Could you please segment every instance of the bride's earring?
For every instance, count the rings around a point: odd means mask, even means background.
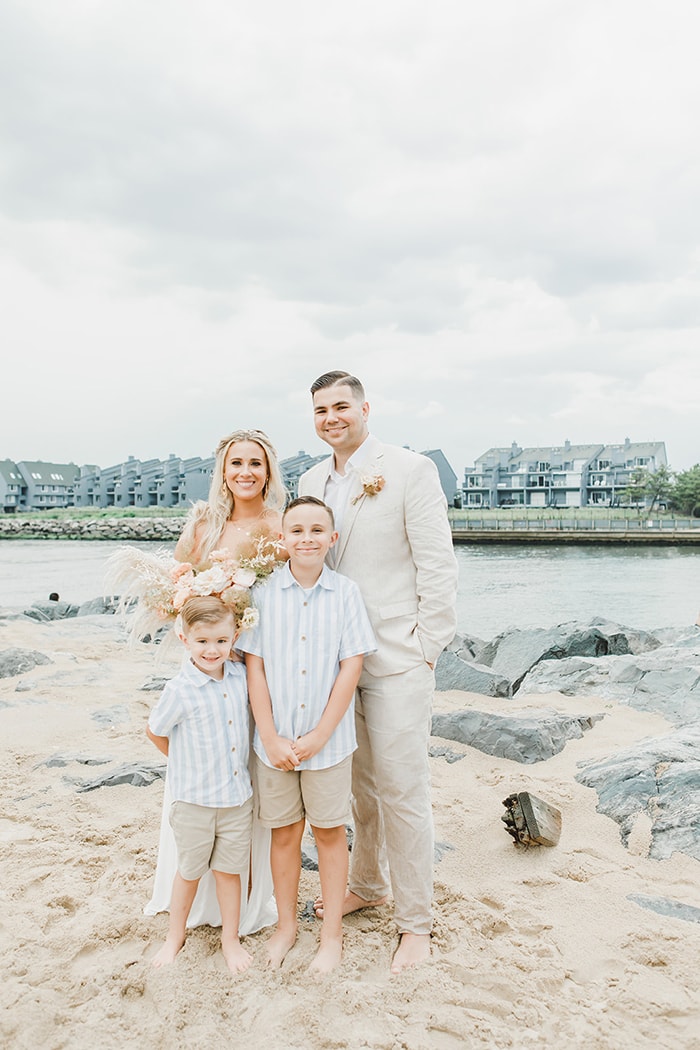
[[[262,491],[263,500],[267,498],[268,493],[269,489],[269,476],[265,481]]]

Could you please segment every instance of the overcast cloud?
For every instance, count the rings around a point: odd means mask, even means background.
[[[263,427],[284,455],[325,450],[313,433],[308,386],[324,370],[343,367],[364,379],[371,407],[371,427],[380,438],[421,449],[442,447],[457,473],[492,445],[665,440],[671,466],[681,470],[700,460],[700,135],[699,9],[693,0],[665,3],[636,0],[457,2],[286,0],[161,0],[5,0],[0,17],[0,275],[3,303],[0,320],[5,365],[0,430],[0,458],[115,464],[127,457],[208,456],[220,436],[238,426]]]

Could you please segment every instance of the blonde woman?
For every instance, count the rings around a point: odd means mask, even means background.
[[[208,500],[193,505],[175,549],[175,557],[199,570],[209,567],[212,551],[226,550],[235,557],[242,557],[251,552],[261,537],[278,538],[281,528],[281,515],[286,497],[276,452],[267,435],[258,430],[237,430],[223,438],[218,445]],[[277,916],[273,896],[269,856],[270,833],[256,822],[254,826],[251,871],[241,882],[249,891],[241,906],[240,934],[249,934],[276,922]],[[172,886],[177,864],[175,840],[168,820],[172,799],[166,776],[158,858],[152,898],[144,910],[150,916],[169,909]],[[210,872],[201,880],[188,920],[188,926],[222,924],[213,878]]]

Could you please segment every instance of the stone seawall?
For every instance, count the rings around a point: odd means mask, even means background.
[[[0,539],[105,540],[130,542],[137,541],[147,541],[174,542],[180,536],[185,518],[140,518],[54,519],[22,519],[9,517],[0,518]]]

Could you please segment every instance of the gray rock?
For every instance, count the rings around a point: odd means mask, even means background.
[[[466,757],[465,754],[456,752],[444,745],[429,746],[429,757],[443,757],[449,765]]]
[[[573,696],[592,695],[626,704],[640,710],[659,712],[675,725],[689,724],[698,720],[700,713],[700,636],[694,646],[662,646],[654,651],[639,655],[610,656],[591,659],[576,657],[558,661],[542,660],[523,678],[519,692],[526,694],[548,693],[554,691]]]
[[[458,632],[446,648],[447,652],[453,653],[464,660],[471,661],[475,660],[477,652],[481,650],[486,644],[484,640]]]
[[[126,784],[139,787],[148,786],[158,779],[165,779],[166,771],[166,764],[142,763],[124,764],[90,781],[84,781],[77,786],[76,790],[81,793],[91,791],[103,787],[108,787]]]
[[[30,671],[35,667],[49,664],[53,662],[48,656],[37,651],[14,648],[0,651],[0,678],[12,677]]]
[[[161,692],[171,677],[167,677],[150,675],[139,688],[143,691],[156,691]]]
[[[118,598],[113,597],[100,597],[89,600],[79,605],[77,615],[81,616],[105,614],[112,615],[116,612],[118,605]]]
[[[528,764],[548,759],[562,750],[568,740],[579,738],[598,721],[603,718],[602,714],[591,716],[572,716],[554,711],[546,710],[521,716],[503,716],[471,710],[434,715],[432,721],[432,735],[465,743],[485,753]]]
[[[77,616],[79,607],[64,601],[38,601],[31,604],[32,606],[24,610],[24,615],[31,619],[43,622],[66,618],[71,618]]]
[[[659,643],[651,634],[624,628],[607,621],[600,620],[587,624],[573,622],[549,628],[515,629],[507,631],[493,639],[476,654],[477,661],[488,666],[511,680],[514,693],[518,690],[526,674],[543,660],[560,660],[575,656],[593,657],[597,658],[611,654],[619,654],[655,648]]]
[[[458,690],[490,696],[510,697],[511,693],[511,681],[487,666],[465,660],[456,654],[447,650],[442,652],[436,664],[435,673],[436,689],[440,691]]]
[[[101,726],[106,727],[114,725],[127,723],[130,719],[128,708],[124,705],[117,705],[109,709],[95,711],[91,713],[91,718]]]
[[[699,908],[666,898],[656,897],[650,897],[638,894],[629,894],[627,899],[643,907],[662,915],[690,922],[700,923],[700,908]]]
[[[73,763],[89,766],[106,764],[112,761],[111,757],[98,757],[75,754],[58,753],[36,764],[35,769],[42,765],[49,768],[58,767],[60,768]]]
[[[679,728],[664,737],[643,741],[602,761],[583,765],[576,779],[583,784],[594,789],[598,795],[598,811],[614,819],[620,826],[621,838],[625,846],[639,814],[645,814],[651,822],[651,842],[649,856],[663,860],[677,850],[700,860],[700,724]]]

